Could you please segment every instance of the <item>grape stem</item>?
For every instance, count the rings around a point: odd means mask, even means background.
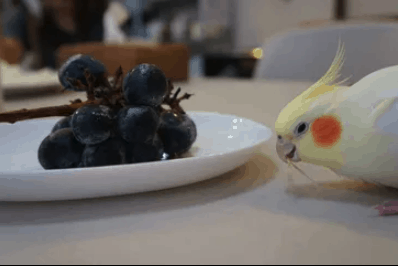
[[[172,109],[171,110],[179,114],[185,114],[185,112],[181,106],[180,107],[180,103],[182,100],[189,99],[194,94],[190,94],[186,93],[182,96],[178,98],[179,93],[181,92],[181,88],[178,88],[176,92],[172,95],[172,93],[174,89],[174,87],[170,80],[168,80],[168,92],[163,102],[165,104],[170,105],[168,106]]]
[[[119,66],[110,82],[106,74],[96,80],[87,70],[84,72],[87,81],[87,85],[82,84],[79,80],[69,80],[73,85],[82,91],[86,91],[87,101],[83,101],[79,99],[74,100],[68,105],[44,107],[33,109],[24,109],[13,111],[0,113],[0,122],[14,123],[18,121],[39,118],[59,116],[68,116],[73,114],[78,109],[83,106],[91,104],[105,105],[113,109],[119,109],[127,105],[126,104],[122,91],[123,71]],[[174,87],[170,79],[168,82],[166,95],[162,104],[167,105],[174,112],[178,114],[186,114],[180,104],[181,101],[190,98],[193,94],[186,93],[182,96],[178,98],[181,88],[177,88],[177,92],[173,93]],[[160,112],[165,112],[168,110],[159,105]]]
[[[18,121],[30,119],[47,117],[58,116],[68,116],[74,113],[74,111],[83,106],[90,103],[89,101],[83,102],[76,100],[76,102],[69,104],[71,105],[66,105],[46,107],[39,108],[33,109],[23,109],[15,111],[0,113],[0,122],[14,123]]]

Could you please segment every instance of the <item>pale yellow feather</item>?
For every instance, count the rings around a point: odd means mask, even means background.
[[[344,45],[339,41],[338,49],[334,59],[326,73],[315,83],[304,92],[303,92],[301,97],[307,99],[312,98],[324,93],[329,92],[334,90],[336,86],[347,80],[337,82],[341,75],[340,73],[344,63],[345,57],[345,50]]]

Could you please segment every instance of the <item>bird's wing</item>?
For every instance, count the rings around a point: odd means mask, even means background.
[[[377,71],[370,74],[346,90],[342,91],[343,99],[347,99],[349,106],[353,106],[360,107],[363,111],[360,118],[373,124],[373,126],[377,128],[381,134],[387,134],[398,140],[398,66],[392,66]]]
[[[396,139],[397,145],[398,143],[398,97],[394,97],[383,101],[385,102],[380,104],[386,104],[384,111],[377,118],[375,122],[375,125],[381,132],[382,133],[392,137]]]

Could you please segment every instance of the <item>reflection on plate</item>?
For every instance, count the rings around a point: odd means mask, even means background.
[[[85,168],[58,170],[42,170],[37,158],[37,150],[42,139],[50,132],[53,125],[59,119],[42,119],[25,121],[12,124],[0,124],[0,144],[1,148],[0,159],[0,201],[39,201],[76,199],[118,195],[170,188],[200,181],[214,177],[229,171],[247,162],[260,146],[271,137],[272,133],[270,129],[251,120],[230,115],[223,115],[215,113],[197,112],[188,112],[196,124],[198,131],[198,137],[192,148],[183,158],[166,161],[91,168]]]

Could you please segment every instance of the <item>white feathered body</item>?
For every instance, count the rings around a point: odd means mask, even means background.
[[[342,138],[337,147],[340,151],[341,159],[341,165],[331,170],[341,175],[366,181],[391,186],[398,187],[398,66],[393,66],[375,72],[367,76],[349,88],[342,88],[338,89],[333,93],[327,96],[330,102],[329,109],[340,117],[343,128],[342,134]]]

